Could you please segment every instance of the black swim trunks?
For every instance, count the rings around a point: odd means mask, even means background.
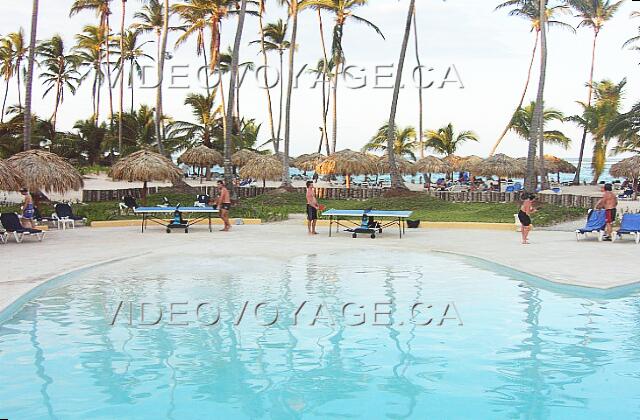
[[[221,205],[221,209],[229,211],[231,207],[231,203],[222,203]]]
[[[518,214],[518,218],[521,224],[526,227],[530,226],[532,223],[532,221],[529,215],[523,211],[521,209]]]
[[[318,219],[318,213],[317,208],[314,207],[308,204],[307,205],[307,218],[309,221],[313,221]]]

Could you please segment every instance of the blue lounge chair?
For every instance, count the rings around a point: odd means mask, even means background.
[[[621,239],[623,235],[631,235],[635,236],[635,240],[636,244],[640,244],[640,214],[626,214],[622,216],[621,226],[617,233],[613,239]]]
[[[582,229],[576,230],[576,239],[578,240],[582,237],[586,237],[590,233],[598,233],[598,240],[602,241],[604,236],[606,224],[606,210],[592,210],[589,214],[586,226]]]
[[[13,235],[17,243],[21,243],[23,240],[25,235],[30,236],[35,236],[39,241],[43,240],[45,233],[44,231],[37,229],[26,228],[22,226],[18,217],[17,213],[2,213],[0,216],[0,221],[6,232]]]
[[[618,198],[621,199],[632,199],[634,195],[634,190],[632,189],[626,189],[622,194],[618,195]]]

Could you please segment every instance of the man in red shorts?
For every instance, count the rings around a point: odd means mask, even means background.
[[[606,209],[606,225],[605,232],[606,236],[602,239],[608,242],[612,240],[613,227],[613,223],[615,222],[617,214],[618,199],[613,192],[613,188],[612,184],[608,183],[604,185],[604,194],[602,199],[596,204],[596,209]]]

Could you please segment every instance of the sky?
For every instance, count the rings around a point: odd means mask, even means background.
[[[433,83],[424,93],[424,128],[433,130],[452,122],[457,131],[473,130],[481,141],[464,144],[458,154],[486,156],[509,120],[523,89],[535,38],[527,21],[509,16],[506,10],[494,11],[499,0],[417,0],[418,37],[420,58],[426,72],[425,85]],[[353,78],[342,79],[338,91],[338,149],[360,149],[389,117],[394,71],[398,61],[409,0],[370,0],[369,5],[358,9],[357,14],[376,24],[384,35],[384,39],[367,26],[348,20],[343,38],[345,56]],[[588,28],[579,28],[576,34],[566,30],[550,29],[545,104],[572,116],[581,110],[576,101],[586,101],[593,32]],[[316,12],[308,11],[301,14],[296,57],[296,74],[300,73],[293,98],[291,155],[317,151],[321,124],[321,88],[304,68],[314,66],[323,55]],[[595,80],[610,79],[617,82],[627,77],[623,111],[640,100],[634,93],[640,91],[640,53],[621,48],[626,39],[638,34],[640,19],[630,19],[631,12],[640,8],[636,3],[626,0],[614,19],[607,23],[598,39]],[[176,34],[172,34],[168,43],[172,58],[167,63],[165,79],[169,85],[164,94],[165,113],[177,120],[191,120],[191,115],[183,100],[187,93],[204,91],[196,75],[203,60],[195,54],[195,39],[175,48]],[[73,0],[41,0],[38,39],[49,38],[58,32],[70,47],[85,24],[96,24],[96,16],[88,11],[69,18],[68,12]],[[265,89],[261,85],[262,75],[248,70],[243,82],[240,98],[242,116],[263,123],[259,138],[265,142],[269,137]],[[418,127],[418,89],[411,77],[417,63],[412,37],[407,59],[396,124]],[[91,111],[91,82],[85,82],[75,96],[67,94],[59,112],[58,129],[70,130],[78,119],[89,118]],[[0,0],[0,35],[22,28],[29,32],[32,2]],[[258,18],[247,17],[240,60],[263,65],[257,46],[247,42],[259,39]],[[574,141],[570,150],[549,147],[549,152],[564,157],[577,157],[581,131],[569,123],[549,125],[548,129],[560,129]],[[34,112],[46,118],[52,114],[55,97],[51,94],[43,98],[44,89],[37,79],[34,85]],[[153,61],[148,61],[146,88],[135,90],[134,103],[154,106]],[[514,156],[526,156],[527,143],[510,132],[498,151]],[[236,26],[236,18],[230,18],[223,23],[222,44],[224,50],[232,44]],[[265,21],[269,23],[285,16],[285,10],[271,2]],[[537,58],[526,102],[536,98],[539,63]],[[144,2],[128,0],[127,24],[133,22],[133,14]],[[332,16],[323,14],[327,45],[331,44]],[[112,26],[119,26],[120,1],[113,1]],[[10,86],[8,104],[18,103],[15,80]],[[277,75],[277,55],[269,57],[272,82]],[[277,85],[271,92],[277,122],[279,89]],[[576,27],[579,21],[569,14],[560,19]],[[101,113],[106,116],[108,105],[105,87]],[[151,42],[144,47],[154,56],[155,45]],[[127,91],[125,105],[131,101]]]

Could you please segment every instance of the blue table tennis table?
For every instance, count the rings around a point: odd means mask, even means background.
[[[193,215],[196,218],[186,221],[185,225],[179,226],[188,234],[189,227],[202,221],[208,219],[209,232],[212,232],[212,215],[220,213],[218,209],[211,207],[194,207],[168,206],[166,207],[158,206],[156,207],[139,207],[134,209],[134,213],[142,216],[141,231],[143,234],[147,226],[148,221],[158,224],[166,228],[167,233],[170,233],[173,227],[172,222],[167,223],[164,219],[160,218],[160,215],[174,215],[177,211],[181,214],[186,213]]]
[[[377,228],[381,234],[382,230],[392,226],[398,226],[400,239],[404,235],[406,226],[406,220],[412,215],[413,211],[396,211],[374,210],[341,210],[331,209],[324,212],[322,215],[329,218],[329,236],[332,237],[332,229],[335,224],[336,228],[336,234],[341,226],[346,229],[361,226],[352,220],[355,218],[361,219],[365,217],[376,219],[380,219],[387,220],[382,223]],[[371,236],[375,239],[375,234]],[[348,225],[344,223],[349,223]]]

